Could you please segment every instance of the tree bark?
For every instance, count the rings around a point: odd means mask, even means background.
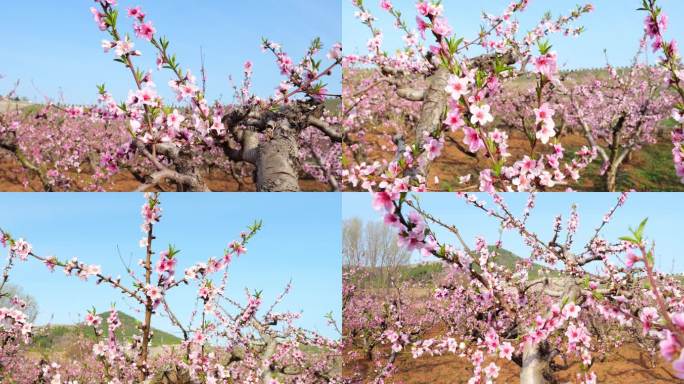
[[[523,362],[520,377],[520,384],[548,384],[549,382],[546,378],[550,370],[549,354],[545,350],[540,344],[536,344],[532,345],[526,345],[523,351]]]
[[[606,184],[606,191],[609,192],[616,192],[616,188],[617,166],[615,164],[611,164],[606,172],[605,180]]]
[[[150,341],[151,319],[153,308],[153,303],[150,296],[146,295],[144,324],[142,324],[142,341],[140,357],[138,364],[138,369],[140,370],[142,379],[146,379],[149,373],[147,364],[148,354],[148,345]],[[154,238],[153,229],[154,224],[150,222],[147,237],[146,256],[144,265],[145,271],[145,280],[146,286],[150,284],[151,280],[152,267],[151,260],[153,252],[152,247],[152,242]]]
[[[446,68],[440,67],[429,79],[429,84],[427,90],[425,91],[419,119],[415,131],[415,141],[420,145],[423,141],[425,132],[431,132],[442,125],[443,121],[442,117],[448,102],[448,96],[445,90],[448,82],[449,72]],[[423,154],[419,161],[419,165],[412,176],[421,175],[427,177],[430,163],[427,158],[427,154]]]
[[[290,125],[287,119],[282,118],[274,123],[274,130],[271,138],[259,143],[256,156],[256,182],[258,191],[267,192],[299,192],[298,175],[298,153],[299,149],[297,141],[297,133]]]
[[[30,162],[26,156],[19,147],[16,140],[16,132],[10,132],[0,137],[0,149],[3,149],[12,154],[23,167],[37,176],[40,181],[44,191],[49,192],[53,191],[52,186],[42,170],[37,166]]]

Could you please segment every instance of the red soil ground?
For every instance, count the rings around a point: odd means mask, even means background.
[[[0,191],[7,192],[41,191],[39,180],[35,177],[31,177],[28,189],[23,186],[23,182],[24,178],[20,164],[13,159],[3,154],[0,154]],[[230,175],[219,171],[210,171],[206,178],[209,188],[213,191],[255,191],[255,186],[251,178],[245,180],[242,186]],[[139,187],[140,183],[128,172],[123,172],[115,176],[105,187],[106,191],[119,192],[134,191]],[[313,191],[320,192],[329,190],[329,187],[325,184],[312,179],[300,179],[299,184],[302,191]]]
[[[649,153],[635,153],[629,161],[624,164],[618,179],[618,190],[628,190],[632,189],[654,191],[658,190],[673,191],[680,190],[683,186],[674,175],[671,154],[672,147],[667,138],[663,138],[662,143],[649,147]],[[430,188],[442,190],[463,190],[463,186],[458,184],[458,176],[470,173],[474,178],[479,171],[478,160],[481,168],[485,163],[481,158],[477,160],[464,154],[452,143],[447,140],[441,155],[431,166],[428,179]],[[582,173],[582,177],[579,184],[572,185],[573,189],[583,191],[604,191],[604,181],[598,172],[602,161],[597,158],[592,165]],[[530,144],[524,135],[519,131],[509,131],[509,151],[513,154],[512,159],[520,158],[530,152]],[[381,134],[369,133],[366,138],[375,150],[371,151],[367,162],[372,162],[383,158],[389,160],[393,159],[393,155],[379,149],[388,143],[387,137]],[[570,156],[576,150],[588,144],[586,140],[581,134],[565,134],[561,141],[566,149],[566,156]],[[448,133],[454,139],[460,143],[462,142],[462,133]],[[568,186],[559,186],[553,190],[564,191]],[[435,175],[440,179],[439,187],[434,184]],[[475,191],[478,186],[474,186],[468,190]],[[663,164],[653,164],[658,162]]]
[[[604,361],[595,361],[592,370],[598,377],[598,383],[605,384],[651,384],[684,383],[673,376],[673,371],[667,362],[660,360],[652,368],[649,356],[638,349],[636,345],[627,344],[607,357]],[[438,356],[425,356],[418,359],[413,359],[409,350],[401,353],[396,362],[398,372],[386,383],[397,384],[466,384],[472,372],[472,366],[465,360],[452,355]],[[502,359],[496,362],[502,367],[497,383],[514,384],[519,384],[520,367],[511,362],[501,365]],[[345,365],[343,371],[344,377],[350,377],[354,373],[367,373],[370,366],[369,361],[361,359],[350,361],[345,353]],[[579,363],[573,363],[568,370],[557,372],[558,383],[577,383],[576,376],[579,371]]]

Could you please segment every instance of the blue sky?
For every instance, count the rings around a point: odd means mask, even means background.
[[[584,25],[587,31],[579,37],[573,38],[556,35],[551,41],[559,55],[559,64],[567,69],[576,68],[599,67],[605,65],[604,48],[608,50],[608,56],[612,65],[628,65],[632,59],[643,31],[644,13],[635,11],[641,4],[641,0],[601,0],[592,2],[595,6],[595,11],[583,17],[579,25]],[[444,5],[447,17],[458,36],[473,39],[480,30],[482,10],[500,15],[511,0],[464,1],[460,0],[444,0]],[[347,53],[367,53],[365,46],[371,32],[354,17],[355,8],[350,0],[344,0],[343,5],[343,44]],[[578,3],[584,4],[591,1],[579,1],[556,0],[552,1],[532,0],[527,10],[519,16],[522,33],[534,27],[546,11],[551,11],[553,16],[566,15]],[[393,26],[393,16],[379,9],[377,0],[366,0],[365,4],[378,19],[377,24],[384,32],[384,49],[390,52],[402,46],[402,35]],[[684,37],[684,3],[680,0],[660,0],[659,3],[670,16],[670,29],[667,35],[681,41]],[[393,4],[400,10],[411,27],[415,29],[415,0],[393,0]],[[655,57],[651,53],[650,61]]]
[[[629,227],[636,227],[644,218],[649,217],[645,235],[656,242],[656,266],[661,272],[684,272],[684,260],[681,256],[681,224],[682,216],[680,207],[684,204],[684,194],[672,193],[632,193],[624,206],[619,209],[613,219],[602,232],[604,237],[610,240],[629,234]],[[566,220],[573,203],[577,203],[580,217],[580,224],[574,246],[584,246],[602,220],[603,216],[614,205],[619,194],[609,193],[540,193],[537,197],[536,206],[529,221],[529,228],[540,235],[542,240],[549,240],[552,233],[552,224],[555,216],[561,213]],[[499,222],[456,197],[455,193],[429,193],[419,195],[425,209],[448,223],[456,225],[466,240],[472,245],[476,236],[483,236],[491,243],[498,239]],[[371,207],[371,195],[367,193],[344,193],[342,200],[343,218],[359,217],[365,220],[381,220],[380,214]],[[526,255],[526,249],[517,233],[508,231],[503,235],[503,247],[519,255]],[[505,200],[514,213],[518,215],[522,212],[528,195],[523,193],[503,193]],[[456,245],[453,236],[438,227],[433,226],[439,237]],[[494,205],[486,193],[478,196],[488,201],[487,207]],[[414,261],[425,261],[421,255],[414,255]]]
[[[340,199],[339,194],[315,193],[269,194],[239,193],[214,194],[169,193],[162,195],[163,218],[156,228],[156,249],[161,250],[171,243],[180,249],[178,270],[180,274],[187,267],[212,256],[221,257],[227,244],[256,219],[263,219],[263,228],[248,246],[248,253],[232,262],[228,287],[229,295],[245,303],[244,288],[263,290],[264,303],[269,305],[292,278],[293,285],[291,293],[280,306],[280,310],[304,311],[300,325],[317,330],[333,338],[338,335],[326,325],[325,314],[332,311],[339,321],[341,308]],[[145,254],[137,243],[142,236],[140,208],[144,201],[140,193],[64,193],[60,194],[4,193],[0,195],[0,225],[15,237],[23,237],[32,243],[36,252],[41,255],[55,255],[63,260],[76,256],[84,262],[101,265],[104,272],[113,276],[127,275],[118,255],[135,265]],[[32,261],[17,264],[11,275],[11,282],[19,285],[37,300],[40,308],[37,323],[72,323],[81,319],[94,304],[99,312],[108,310],[110,303],[115,302],[118,309],[142,319],[141,314],[133,311],[130,301],[125,301],[109,287],[95,285],[94,281],[84,282],[75,277],[67,277],[58,270],[51,274],[42,264]],[[169,293],[170,306],[177,308],[181,319],[188,319],[194,305],[197,287],[180,287]],[[153,326],[178,334],[165,317],[155,316]]]
[[[240,83],[242,77],[242,65],[247,59],[254,62],[254,89],[259,96],[271,95],[280,82],[281,77],[272,56],[261,52],[260,45],[262,35],[280,43],[298,61],[314,37],[319,36],[325,45],[323,57],[331,45],[341,40],[340,0],[275,0],[241,1],[205,0],[192,2],[177,0],[152,1],[138,0],[119,0],[119,8],[123,11],[119,21],[130,31],[130,19],[124,17],[126,8],[140,4],[160,35],[166,35],[171,42],[170,51],[175,52],[183,68],[190,68],[198,75],[200,68],[200,45],[204,51],[208,78],[208,99],[223,97],[224,102],[232,100],[233,92],[228,81],[229,74]],[[93,21],[89,8],[95,4],[92,0],[69,1],[37,0],[31,1],[5,1],[0,12],[0,36],[4,36],[0,72],[5,78],[0,80],[0,94],[6,94],[18,78],[22,81],[18,94],[39,101],[43,101],[42,93],[56,100],[62,92],[68,103],[91,103],[96,101],[97,93],[96,84],[106,83],[116,98],[121,99],[134,84],[130,74],[121,64],[113,62],[113,53],[104,54],[99,42],[109,36],[99,30]],[[143,68],[154,69],[155,54],[148,42],[135,39],[136,47],[144,53],[137,61]],[[169,95],[167,84],[170,77],[165,73],[155,78],[162,94]],[[328,82],[330,91],[339,92],[340,71]]]

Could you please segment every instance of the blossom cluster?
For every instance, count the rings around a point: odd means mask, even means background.
[[[104,315],[97,313],[95,308],[87,312],[82,323],[94,330],[95,340],[79,339],[74,347],[86,352],[79,360],[63,361],[57,356],[50,356],[50,361],[33,361],[15,340],[22,340],[30,345],[35,328],[24,311],[25,303],[17,298],[12,299],[12,308],[0,308],[0,340],[4,340],[0,353],[3,364],[3,374],[19,383],[45,382],[64,383],[102,381],[121,384],[148,381],[172,368],[197,383],[216,383],[229,381],[242,382],[315,383],[322,376],[330,376],[333,383],[338,380],[333,371],[337,363],[340,342],[296,326],[301,313],[276,313],[274,308],[290,290],[290,285],[263,314],[261,291],[248,295],[245,305],[227,296],[228,266],[233,258],[247,253],[247,244],[262,226],[257,222],[239,235],[239,239],[228,243],[222,259],[210,258],[185,269],[185,274],[180,280],[175,277],[180,251],[172,246],[162,249],[155,260],[154,231],[162,216],[160,194],[145,194],[141,210],[145,235],[145,255],[141,263],[142,275],[127,267],[128,279],[108,276],[97,266],[84,263],[75,258],[63,262],[55,256],[40,256],[27,240],[15,240],[8,232],[1,231],[2,245],[9,248],[10,258],[0,285],[0,293],[16,260],[24,262],[33,259],[43,263],[51,270],[62,268],[67,275],[75,274],[85,280],[92,276],[96,277],[96,283],[109,286],[127,298],[145,314],[145,319],[139,326],[139,331],[126,341],[119,333],[122,323],[116,308],[110,308],[104,329]],[[150,351],[153,339],[152,322],[159,314],[169,317],[182,336],[181,349],[165,347],[165,353],[154,355]],[[187,323],[177,317],[166,298],[168,292],[181,286],[197,283],[197,301],[200,305]],[[301,352],[308,347],[321,351],[312,356]],[[295,372],[282,379],[277,372]],[[262,343],[267,345],[268,354],[264,354]],[[240,359],[235,359],[235,351],[240,351]],[[216,281],[209,279],[218,274]]]
[[[413,143],[406,142],[402,132],[397,135],[402,145],[395,148],[394,158],[365,162],[363,146],[350,143],[345,158],[357,160],[343,171],[344,180],[352,186],[370,190],[391,190],[395,192],[406,187],[415,191],[430,190],[429,165],[442,155],[446,141],[462,141],[455,146],[466,155],[487,162],[487,167],[479,170],[479,189],[483,191],[506,190],[515,191],[544,190],[577,182],[581,172],[597,155],[595,148],[583,147],[570,159],[564,158],[565,150],[558,139],[554,118],[555,110],[545,101],[538,98],[533,113],[536,129],[533,134],[551,153],[535,153],[518,160],[509,151],[509,135],[496,126],[494,97],[501,92],[503,83],[517,76],[513,64],[532,61],[537,78],[537,94],[545,95],[548,88],[559,83],[558,58],[544,38],[551,33],[563,31],[572,36],[582,31],[580,27],[571,34],[569,24],[594,8],[589,5],[579,7],[570,14],[552,22],[548,16],[521,41],[515,37],[518,27],[512,15],[527,9],[527,1],[512,2],[501,17],[484,17],[492,29],[473,41],[457,39],[443,14],[443,4],[431,1],[417,1],[416,6],[418,31],[423,41],[427,39],[426,32],[430,31],[435,41],[425,52],[420,45],[408,44],[405,50],[391,58],[381,52],[382,32],[374,26],[375,18],[361,2],[353,2],[358,9],[356,15],[371,31],[373,37],[369,43],[369,56],[346,56],[346,71],[353,71],[353,64],[370,65],[381,74],[378,81],[388,82],[399,96],[414,102],[423,102],[414,135],[416,139]],[[348,131],[355,132],[364,129],[365,116],[378,116],[379,121],[386,112],[382,108],[393,108],[386,103],[368,104],[363,102],[363,96],[354,96],[348,100],[350,118],[344,121]],[[406,33],[411,34],[400,12],[387,1],[380,6],[395,18],[397,27]],[[479,45],[489,53],[472,60],[462,57],[471,45]],[[441,91],[447,96],[444,105],[424,102],[429,98],[437,100]],[[426,78],[429,83],[421,90],[411,87],[419,78]],[[460,182],[467,184],[472,179],[469,175],[459,175]],[[368,133],[359,133],[351,137],[362,142]],[[372,91],[372,86],[353,90],[361,94]],[[446,108],[446,119],[440,122],[434,120]],[[488,59],[490,64],[480,63],[479,59]],[[359,73],[367,73],[366,68],[360,68]],[[540,53],[532,53],[535,45]]]
[[[501,367],[497,360],[504,359],[521,364],[523,354],[535,353],[540,364],[550,364],[543,359],[559,354],[566,359],[576,359],[582,368],[577,380],[583,383],[597,383],[597,374],[590,369],[597,357],[630,342],[641,344],[654,359],[656,351],[647,345],[659,345],[660,355],[672,362],[677,376],[682,374],[682,286],[677,280],[654,270],[654,248],[646,246],[644,221],[628,235],[613,242],[601,236],[618,209],[627,203],[627,194],[622,194],[602,218],[588,241],[583,245],[575,245],[575,236],[580,223],[577,207],[573,206],[566,222],[560,214],[553,218],[550,236],[537,234],[527,224],[535,205],[536,195],[531,193],[521,215],[515,215],[501,194],[489,194],[493,207],[481,195],[457,193],[465,203],[493,219],[503,231],[517,233],[529,250],[529,256],[516,260],[514,266],[501,265],[497,255],[505,248],[501,241],[490,243],[483,237],[476,237],[472,246],[460,235],[459,224],[447,223],[421,207],[420,199],[405,192],[393,194],[382,191],[373,193],[373,207],[382,212],[386,225],[396,228],[398,244],[407,249],[417,249],[442,261],[445,275],[438,279],[432,295],[419,298],[413,307],[401,309],[415,313],[431,312],[446,325],[446,334],[435,336],[431,324],[410,331],[393,324],[362,322],[363,316],[349,306],[350,327],[344,330],[390,344],[393,354],[410,347],[414,359],[450,353],[469,360],[472,365],[471,383],[496,380]],[[394,305],[396,299],[358,288],[359,280],[346,288],[361,300],[373,300],[375,306],[398,312]],[[382,369],[376,371],[376,382],[380,383],[396,372],[395,359],[390,356],[389,363],[374,360]],[[438,226],[456,235],[457,244],[449,244],[434,233],[431,226]]]

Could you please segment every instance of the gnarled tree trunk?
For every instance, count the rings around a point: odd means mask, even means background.
[[[523,351],[522,367],[520,375],[520,384],[547,384],[551,382],[546,378],[550,377],[550,356],[546,347],[542,344],[535,344],[531,345],[526,345]]]
[[[448,96],[445,89],[447,85],[450,73],[446,68],[440,67],[429,79],[429,84],[424,94],[423,102],[418,123],[415,130],[415,139],[417,143],[422,143],[424,139],[424,133],[433,131],[443,123],[443,117],[448,101]],[[427,176],[430,164],[425,153],[419,161],[420,165],[416,170],[417,174]]]
[[[256,157],[256,185],[258,191],[271,192],[295,192],[299,191],[298,177],[298,153],[299,149],[297,141],[297,133],[290,125],[287,119],[282,118],[274,122],[274,129],[271,137],[267,140],[262,142],[258,145]]]
[[[0,149],[3,149],[15,157],[20,164],[27,170],[30,171],[38,177],[45,192],[49,192],[53,191],[52,186],[41,168],[31,162],[19,147],[17,141],[15,132],[8,132],[0,136]]]

